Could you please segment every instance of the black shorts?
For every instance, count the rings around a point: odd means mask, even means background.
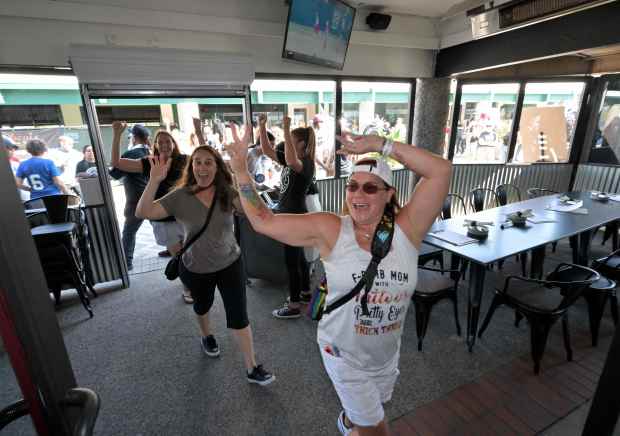
[[[227,327],[233,329],[243,329],[249,325],[247,311],[246,288],[246,279],[240,256],[236,261],[224,269],[211,273],[194,273],[186,269],[181,261],[180,266],[180,278],[183,284],[190,290],[194,303],[193,307],[196,314],[203,315],[209,311],[214,301],[215,287],[219,289],[223,301],[226,314]]]

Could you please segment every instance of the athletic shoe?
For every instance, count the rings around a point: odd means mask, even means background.
[[[287,301],[282,307],[275,310],[272,313],[273,316],[280,319],[289,319],[300,318],[301,314],[300,308],[294,308],[289,306]]]
[[[213,335],[209,335],[209,336],[201,338],[201,342],[203,350],[205,354],[211,357],[215,357],[219,356],[220,352],[218,345]]]
[[[171,254],[167,249],[160,252],[158,252],[158,256],[161,257],[171,257]]]
[[[275,376],[274,376],[263,368],[262,365],[256,365],[251,372],[246,374],[248,382],[258,384],[262,386],[265,386],[275,381]]]
[[[346,426],[345,421],[345,414],[344,410],[342,410],[339,415],[337,421],[337,425],[338,429],[343,436],[346,436],[351,434],[353,429]]]

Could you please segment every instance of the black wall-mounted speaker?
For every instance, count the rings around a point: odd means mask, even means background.
[[[387,29],[390,23],[391,19],[391,15],[376,13],[373,12],[368,15],[366,19],[366,23],[368,24],[371,29],[378,30],[383,30]]]

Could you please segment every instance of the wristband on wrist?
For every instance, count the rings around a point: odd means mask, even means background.
[[[383,157],[389,157],[391,154],[393,150],[394,145],[394,141],[389,138],[384,138],[384,139],[381,153]]]

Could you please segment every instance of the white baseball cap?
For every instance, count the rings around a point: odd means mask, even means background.
[[[382,158],[373,158],[364,158],[357,162],[352,169],[352,173],[360,173],[360,172],[372,174],[382,179],[388,186],[393,187],[392,171],[387,161]]]

